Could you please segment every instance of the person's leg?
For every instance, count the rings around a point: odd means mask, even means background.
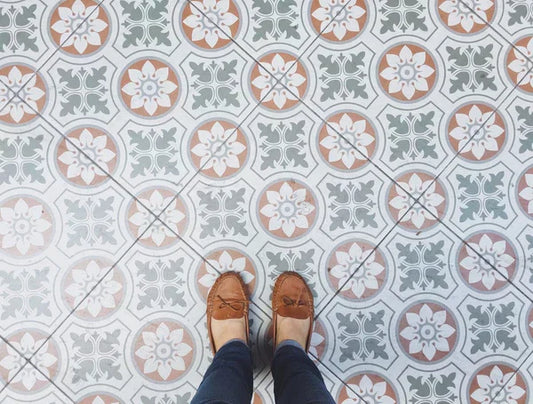
[[[277,346],[272,363],[272,372],[274,380],[274,391],[276,404],[336,404],[326,387],[319,370],[305,352],[302,346],[297,342],[293,340],[284,340]]]
[[[253,377],[251,351],[244,341],[236,339],[225,343],[216,353],[213,361],[206,372],[197,392],[190,404],[209,404],[213,403],[236,404],[249,404],[253,393]]]
[[[192,402],[194,404],[249,404],[253,393],[253,378],[251,352],[248,346],[249,334],[248,309],[249,303],[244,282],[236,272],[226,272],[218,277],[208,294],[206,311],[208,335],[212,349],[215,354],[213,361],[206,372],[203,380]]]

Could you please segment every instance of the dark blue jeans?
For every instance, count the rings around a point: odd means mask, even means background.
[[[233,341],[226,344],[218,350],[211,365],[208,369],[191,404],[250,404],[253,392],[253,379],[251,350],[242,341]],[[282,343],[275,352],[271,368],[274,380],[274,391],[276,403],[281,404],[336,404],[326,388],[322,377],[318,369],[302,348],[295,344],[288,344]]]

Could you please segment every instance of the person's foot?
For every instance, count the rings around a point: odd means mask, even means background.
[[[298,274],[294,272],[284,272],[277,278],[274,288],[272,297],[273,323],[274,330],[273,337],[274,349],[280,343],[285,340],[295,340],[307,351],[309,346],[313,323],[314,311],[312,294],[304,279]]]
[[[228,341],[236,338],[241,339],[247,343],[249,331],[248,322],[248,309],[249,303],[244,283],[239,275],[234,272],[226,272],[218,277],[208,294],[207,303],[207,326],[212,349],[214,353],[223,345]]]

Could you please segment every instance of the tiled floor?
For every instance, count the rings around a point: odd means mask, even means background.
[[[274,278],[282,271],[295,270],[308,279],[316,297],[317,319],[311,352],[337,402],[345,404],[533,403],[533,0],[155,0],[0,0],[0,403],[188,403],[212,357],[205,335],[205,296],[217,273],[232,269],[241,272],[253,295],[251,314],[255,359],[255,403],[273,403],[269,358],[270,293]]]

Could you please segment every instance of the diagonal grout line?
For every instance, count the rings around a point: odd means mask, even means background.
[[[497,398],[498,400],[500,394],[511,381],[517,374],[522,367],[533,354],[533,350],[531,353],[529,353],[526,357],[520,364],[513,373],[512,375],[507,381],[497,392],[494,397],[492,397],[490,402],[487,404],[492,404]],[[527,380],[526,382],[526,388],[527,386]]]
[[[27,366],[31,366],[36,370],[46,379],[53,385],[70,400],[74,403],[76,402],[61,388],[56,384],[40,369],[28,359],[20,352],[14,347],[12,343],[2,336],[0,336],[0,339],[16,352],[20,356],[26,361],[24,363],[14,376],[8,380],[6,384],[0,389],[0,393],[7,389],[8,386],[11,382],[17,375],[19,373]]]
[[[498,31],[492,24],[483,17],[478,14],[475,9],[474,9],[464,0],[459,0],[460,4],[461,3],[480,19],[488,26],[499,36],[513,48],[519,53],[523,56],[531,63],[533,63],[533,58],[523,52],[513,43],[505,36]],[[504,7],[502,4],[502,8]]]
[[[276,77],[263,64],[252,55],[243,47],[240,44],[237,40],[232,37],[225,32],[225,30],[218,25],[218,22],[213,20],[199,8],[194,4],[194,0],[186,0],[191,5],[189,6],[195,8],[207,19],[214,25],[230,40],[249,57],[259,65],[265,71],[269,74],[276,80]],[[277,81],[272,87],[272,90],[280,81],[291,69],[301,58],[307,51],[322,35],[328,27],[329,27],[351,2],[353,0],[348,0],[344,6],[338,11],[328,24],[326,24],[314,38],[296,58],[290,66],[282,76]]]
[[[82,21],[70,35],[63,41],[59,45],[39,66],[30,76],[20,87],[17,91],[12,90],[17,96],[26,86],[49,61],[61,50],[63,46],[76,32],[90,17],[92,14],[98,10],[100,6],[105,0],[100,0],[97,5],[91,13],[86,17]],[[7,87],[11,89],[6,83],[2,83]],[[15,98],[13,97],[10,101],[11,101]],[[20,100],[22,98],[19,96]]]
[[[322,119],[314,109],[309,106],[297,95],[290,89],[283,84],[284,88],[292,94],[325,124],[338,134],[341,138],[351,145],[356,152],[362,156],[375,168],[386,177],[394,184],[405,192],[411,198],[416,202],[410,207],[412,208],[415,204],[419,204],[428,212],[441,223],[488,264],[516,288],[523,294],[526,296],[524,292],[521,290],[509,280],[508,276],[506,276],[478,252],[474,249],[454,231],[437,217],[425,206],[420,201],[420,200],[431,186],[459,155],[468,144],[468,142],[474,138],[498,109],[513,93],[513,92],[527,76],[527,73],[511,90],[503,99],[489,117],[468,140],[463,147],[459,149],[452,159],[441,170],[430,182],[428,186],[416,197],[408,190],[390,176],[377,164],[360,151],[359,151],[355,145],[334,127]],[[529,73],[533,71],[533,65],[528,72]],[[529,296],[527,299],[533,301]]]

